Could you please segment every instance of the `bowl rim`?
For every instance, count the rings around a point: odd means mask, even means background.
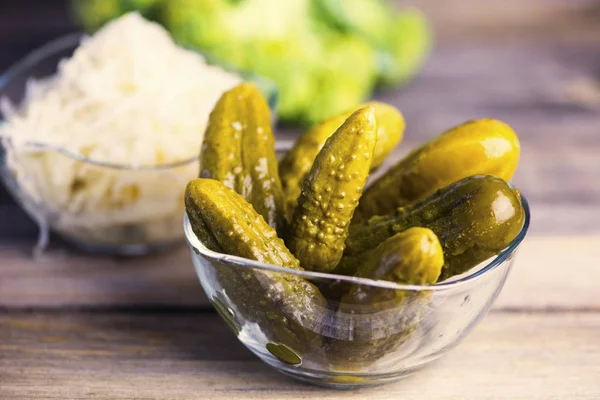
[[[193,232],[187,213],[184,215],[183,224],[186,240],[190,249],[197,254],[216,261],[221,261],[241,267],[295,275],[311,279],[317,279],[332,280],[387,289],[419,291],[446,291],[473,282],[485,274],[489,273],[508,260],[510,256],[514,254],[528,232],[531,217],[529,203],[521,192],[520,197],[524,212],[524,220],[520,231],[507,247],[495,256],[486,264],[472,273],[459,279],[440,282],[433,285],[419,285],[399,284],[389,281],[364,278],[303,270],[296,270],[235,256],[225,254],[213,251],[205,247]]]
[[[188,165],[199,161],[200,155],[195,155],[185,159],[165,164],[139,165],[109,162],[90,158],[62,146],[35,140],[27,140],[18,143],[25,148],[27,153],[55,152],[77,161],[93,165],[117,170],[140,171],[156,171],[167,170]],[[33,50],[8,68],[5,72],[0,74],[0,91],[4,90],[5,86],[23,70],[30,68],[57,53],[71,49],[76,50],[82,41],[90,36],[83,32],[74,32],[56,38]],[[181,46],[202,56],[208,65],[218,65],[225,70],[237,75],[243,80],[259,81],[270,85],[272,93],[266,99],[273,113],[276,107],[278,94],[274,83],[268,79],[253,72],[247,71],[228,65],[221,65],[216,59],[196,48],[188,46]],[[16,141],[13,137],[3,136],[0,130],[0,142],[4,147],[13,148]],[[0,128],[4,122],[0,117]]]

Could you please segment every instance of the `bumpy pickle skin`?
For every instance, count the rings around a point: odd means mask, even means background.
[[[396,290],[356,284],[346,286],[344,294],[341,299],[336,321],[343,332],[351,332],[346,340],[339,338],[326,340],[327,359],[338,368],[346,370],[364,368],[395,350],[409,339],[420,322],[430,297],[428,293],[423,291]],[[437,281],[444,263],[443,251],[438,238],[429,228],[414,227],[390,237],[370,252],[358,269],[355,276],[379,280],[386,280],[401,284],[430,285]]]
[[[309,174],[304,182],[302,192],[292,220],[290,234],[287,242],[290,250],[297,257],[304,268],[315,271],[328,272],[333,270],[342,256],[349,225],[367,179],[373,154],[373,150],[376,140],[376,125],[373,107],[365,107],[353,113],[335,133],[328,139],[316,158]]]
[[[261,270],[221,265],[214,265],[216,277],[230,300],[244,319],[258,324],[270,341],[286,345],[300,355],[317,347],[320,337],[313,331],[318,330],[317,316],[321,314],[326,301],[316,287],[302,278],[293,275],[270,272]],[[186,210],[193,230],[201,241],[208,236],[207,247],[232,255],[297,270],[302,270],[297,259],[291,254],[273,228],[269,226],[260,214],[238,194],[217,180],[199,178],[192,181],[187,185],[185,197]]]
[[[279,171],[283,188],[288,219],[291,218],[301,192],[303,182],[310,171],[317,155],[329,137],[358,109],[368,106],[373,106],[377,128],[377,139],[371,164],[371,171],[379,167],[390,153],[402,140],[405,127],[405,122],[403,116],[397,108],[381,102],[372,101],[352,110],[341,113],[322,122],[306,132],[296,141],[293,148],[288,151],[279,164]]]
[[[430,196],[412,205],[401,207],[388,215],[372,217],[368,222],[358,223],[350,228],[344,256],[335,272],[342,274],[353,275],[366,252],[374,248],[390,236],[414,226],[427,227],[437,234],[444,251],[445,263],[439,281],[462,273],[501,251],[519,234],[524,221],[524,212],[518,192],[510,188],[506,182],[499,178],[487,175],[478,175],[465,178],[442,189]]]
[[[366,190],[357,209],[355,221],[363,221],[373,216],[388,214],[398,208],[412,203],[428,196],[441,188],[466,177],[479,174],[496,176],[508,182],[512,177],[517,167],[520,154],[520,144],[517,136],[510,126],[500,121],[492,119],[481,119],[468,122],[450,129],[413,151],[370,185]]]
[[[283,192],[279,176],[269,107],[255,84],[245,82],[222,94],[210,116],[203,143],[200,171],[200,177],[218,180],[242,195],[265,219],[275,229],[282,232],[285,225],[285,216]]]

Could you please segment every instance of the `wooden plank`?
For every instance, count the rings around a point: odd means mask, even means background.
[[[437,0],[395,0],[400,6],[409,5],[418,7],[428,16],[436,29],[436,37],[439,42],[478,41],[492,42],[503,41],[544,40],[582,40],[599,41],[597,21],[600,17],[600,8],[595,0],[505,0],[501,1],[455,0],[450,3],[441,3]]]
[[[173,306],[188,306],[209,305],[192,266],[187,246],[169,253],[133,258],[91,257],[81,253],[69,253],[62,250],[50,251],[39,260],[35,261],[21,249],[3,249],[0,264],[0,307],[80,307],[91,306],[95,307],[118,306],[134,307]]]
[[[58,252],[50,253],[44,261],[34,262],[16,250],[4,250],[0,270],[0,308],[107,308],[111,307],[128,308],[187,308],[208,307],[208,302],[197,279],[186,248],[168,254],[130,259],[98,258],[89,266],[89,256],[78,254],[67,256]],[[520,249],[505,288],[495,306],[501,309],[538,310],[550,309],[555,310],[600,309],[600,293],[597,288],[600,277],[600,236],[577,237],[533,237],[525,241]]]
[[[599,289],[600,275],[600,237],[543,237],[526,239],[518,253],[512,270],[501,294],[495,304],[495,308],[505,310],[509,309],[524,310],[522,309],[543,310],[593,309],[600,312],[600,293]]]
[[[394,384],[351,392],[337,392],[300,384],[279,374],[261,362],[241,346],[215,314],[172,314],[140,315],[118,314],[44,314],[36,315],[0,314],[0,391],[3,398],[35,399],[111,398],[125,399],[294,399],[319,397],[329,399],[412,399],[427,400],[482,399],[505,400],[518,398],[537,399],[600,399],[599,361],[600,357],[600,313],[519,314],[498,312],[489,314],[464,343],[441,360],[414,375]]]

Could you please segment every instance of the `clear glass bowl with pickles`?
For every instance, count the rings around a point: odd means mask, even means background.
[[[203,288],[217,311],[243,344],[264,361],[287,375],[307,382],[337,388],[377,385],[411,374],[456,346],[485,315],[503,287],[517,250],[527,232],[530,217],[528,203],[518,190],[508,184],[517,167],[520,149],[518,137],[508,125],[493,119],[474,120],[452,128],[414,150],[367,186],[369,176],[402,140],[405,123],[401,113],[391,105],[372,101],[327,120],[305,132],[278,161],[267,103],[253,84],[244,83],[223,94],[213,110],[204,139],[199,178],[188,183],[185,196],[186,213],[184,227],[193,263]]]

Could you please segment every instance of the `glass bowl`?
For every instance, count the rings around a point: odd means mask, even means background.
[[[346,388],[383,384],[411,374],[443,355],[462,341],[487,312],[501,291],[514,260],[518,248],[527,233],[530,217],[528,202],[522,197],[526,220],[519,234],[503,252],[461,275],[431,286],[401,285],[391,282],[305,271],[292,270],[247,259],[217,253],[208,249],[197,239],[186,216],[184,220],[184,229],[194,267],[204,290],[217,311],[243,344],[262,360],[279,371],[299,380],[327,387]],[[357,285],[384,293],[388,291],[402,291],[402,300],[384,301],[366,306],[350,305],[307,294],[306,285],[314,285],[322,290],[333,287]]]
[[[17,145],[9,138],[0,136],[0,175],[6,186],[16,200],[36,222],[41,230],[36,248],[38,253],[47,245],[50,228],[85,250],[111,254],[132,255],[142,254],[183,243],[184,235],[181,229],[181,219],[184,213],[183,198],[186,183],[197,176],[199,168],[199,155],[172,164],[141,166],[124,165],[98,161],[55,145],[41,142],[28,142]],[[33,79],[43,79],[55,74],[60,61],[71,56],[84,35],[77,33],[59,38],[34,51],[0,76],[0,99],[7,99],[13,104],[19,105],[23,99],[28,82]],[[84,196],[78,195],[77,191],[86,186],[101,190],[100,176],[103,182],[117,181],[131,183],[118,188],[106,189],[106,210],[88,204]],[[277,90],[269,80],[255,74],[235,69],[227,65],[220,65],[225,69],[257,84],[274,110],[277,100]],[[61,175],[50,173],[51,167],[60,166]],[[0,125],[4,117],[0,110]]]

